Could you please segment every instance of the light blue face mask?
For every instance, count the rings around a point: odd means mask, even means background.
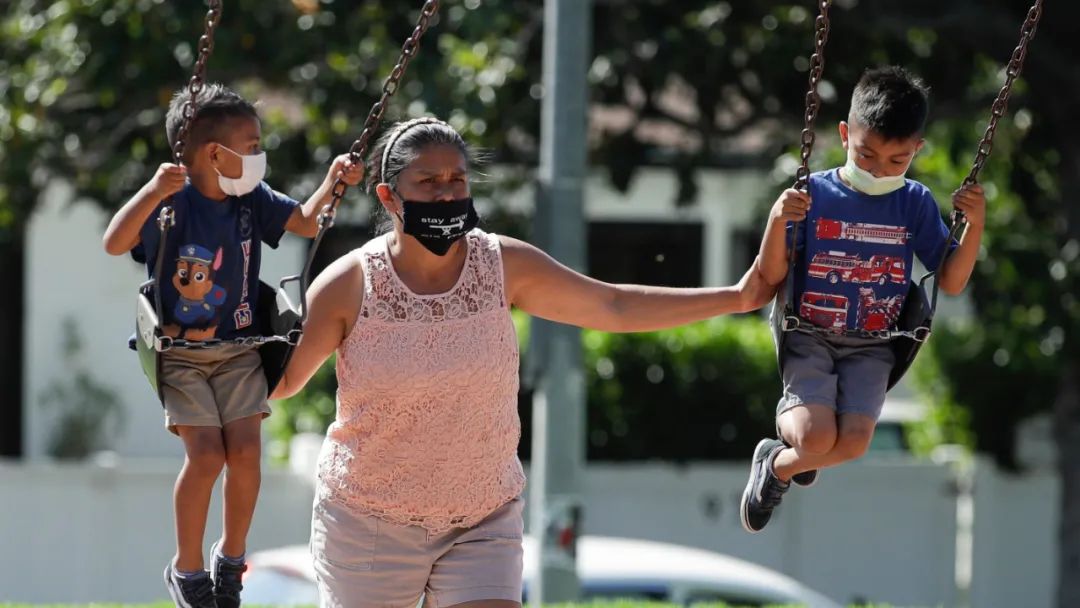
[[[840,169],[841,175],[852,187],[860,192],[874,196],[887,194],[900,189],[905,185],[906,173],[895,176],[876,177],[858,166],[853,157],[849,155],[846,165]]]

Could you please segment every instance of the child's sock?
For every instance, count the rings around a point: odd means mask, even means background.
[[[783,449],[789,449],[785,447],[780,449],[773,452],[768,460],[767,469],[768,471],[775,479],[781,486],[786,486],[789,482],[782,481],[777,475],[774,467],[776,458]]]
[[[202,576],[209,576],[208,572],[204,570],[200,570],[191,572],[186,572],[178,570],[174,570],[177,577],[185,579],[191,579],[198,578]]]
[[[232,565],[240,566],[244,565],[245,561],[245,554],[235,557],[225,555],[219,547],[217,551],[214,559],[220,559]]]

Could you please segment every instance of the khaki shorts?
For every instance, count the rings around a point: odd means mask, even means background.
[[[267,402],[267,385],[257,348],[253,346],[228,344],[208,349],[180,349],[165,352],[163,363],[163,390],[167,429],[175,435],[177,426],[207,426],[222,427],[230,422],[255,415],[270,416],[271,410]]]
[[[477,600],[504,600],[522,602],[523,521],[524,500],[517,498],[499,508],[473,528],[458,528],[434,534],[420,527],[394,524],[373,516],[355,514],[335,502],[315,500],[310,543],[317,578],[322,608],[413,608],[423,593],[425,608],[440,608]]]

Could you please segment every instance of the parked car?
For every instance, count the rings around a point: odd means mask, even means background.
[[[839,604],[789,577],[766,567],[721,553],[672,544],[634,539],[585,535],[579,540],[577,569],[584,599],[621,598],[668,602],[685,605],[703,602],[722,602],[739,606],[759,606],[779,604],[803,605],[812,608],[840,608]],[[537,567],[534,539],[525,538],[524,570],[526,578],[525,593],[527,598],[529,580],[534,578]]]
[[[803,605],[812,608],[841,608],[839,604],[785,575],[759,565],[720,553],[671,544],[632,539],[585,535],[579,540],[577,566],[584,599],[620,598],[670,602],[685,605],[700,602],[724,602],[741,606],[759,606],[777,604]],[[317,605],[318,599],[310,555],[305,544],[252,553],[248,559],[249,570],[244,577],[244,603],[288,605],[302,604]],[[527,536],[524,542],[525,600],[537,570],[535,540]]]

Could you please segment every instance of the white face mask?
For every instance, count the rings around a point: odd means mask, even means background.
[[[262,152],[250,155],[241,155],[224,146],[219,144],[219,146],[240,157],[242,161],[242,168],[240,178],[230,178],[223,175],[214,167],[218,175],[219,186],[225,194],[233,196],[243,196],[253,191],[264,178],[267,166],[266,153]]]
[[[849,154],[846,165],[840,169],[841,175],[854,189],[869,195],[884,195],[898,190],[904,186],[906,173],[894,176],[876,177],[858,166],[853,157]]]

